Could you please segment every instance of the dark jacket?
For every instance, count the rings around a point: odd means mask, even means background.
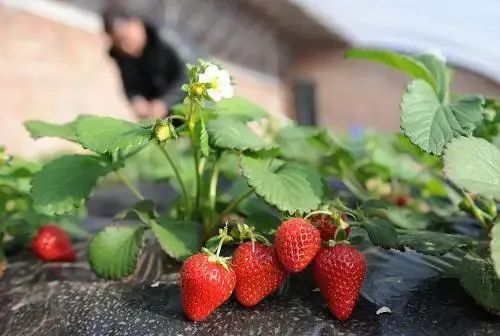
[[[182,101],[184,94],[180,89],[181,85],[187,82],[186,70],[184,64],[185,60],[180,57],[171,44],[163,39],[161,32],[146,24],[147,36],[148,40],[146,46],[142,55],[137,58],[133,58],[122,53],[114,47],[110,49],[109,54],[117,63],[121,76],[124,90],[126,95],[129,100],[135,96],[141,96],[149,100],[154,99],[163,99],[169,107]]]

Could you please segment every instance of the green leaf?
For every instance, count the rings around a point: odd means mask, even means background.
[[[349,243],[352,245],[358,245],[362,243],[365,239],[365,237],[361,235],[357,235],[353,236],[350,236],[348,239]]]
[[[462,287],[482,306],[489,310],[500,311],[500,280],[495,273],[493,266],[489,261],[478,257],[467,254],[463,259],[463,260],[459,267],[459,276]]]
[[[373,162],[388,169],[391,177],[407,181],[416,180],[422,173],[422,169],[420,165],[408,155],[398,153],[388,146],[378,146],[373,149],[372,156]]]
[[[493,227],[491,231],[491,237],[492,237],[490,245],[491,253],[491,257],[494,263],[494,266],[497,274],[500,279],[500,223],[496,223]]]
[[[115,217],[116,220],[122,220],[130,217],[132,214],[142,222],[149,225],[150,221],[158,217],[158,213],[157,212],[155,203],[151,200],[141,200],[135,204],[130,208],[120,212]]]
[[[57,221],[57,225],[59,226],[70,235],[70,237],[74,238],[75,239],[81,240],[88,237],[89,233],[78,218],[64,218],[58,217]]]
[[[209,145],[209,139],[206,127],[203,118],[198,118],[195,125],[195,129],[194,129],[200,150],[201,154],[205,157],[208,157],[210,148]]]
[[[466,246],[468,242],[466,238],[456,235],[442,233],[429,231],[418,231],[414,232],[409,232],[404,234],[400,234],[398,238],[398,245],[401,247],[407,247],[425,255],[440,256],[452,251],[455,248]]]
[[[92,269],[96,274],[103,278],[117,280],[129,275],[133,273],[141,247],[145,228],[142,226],[138,225],[136,226],[110,226],[101,231],[92,238],[89,245],[89,262]]]
[[[321,201],[323,194],[323,187],[321,178],[318,173],[308,167],[295,163],[284,162],[277,160],[257,158],[242,155],[240,162],[242,168],[243,174],[247,179],[248,184],[255,189],[255,192],[269,203],[282,211],[292,213],[298,212],[304,213],[317,208]]]
[[[271,213],[264,211],[256,211],[251,213],[247,216],[246,223],[250,226],[255,227],[256,232],[264,234],[269,234],[277,229],[281,222],[280,218]]]
[[[303,162],[319,163],[322,158],[330,154],[332,150],[330,144],[325,143],[322,138],[322,134],[320,130],[314,127],[292,126],[288,126],[281,129],[277,135],[275,141],[280,147],[281,156],[287,159],[295,160]]]
[[[119,150],[125,150],[148,143],[152,139],[153,135],[152,129],[142,127],[134,123],[109,117],[85,116],[76,124],[77,135],[79,142],[86,148],[101,154],[108,152],[115,152]]]
[[[197,252],[201,246],[199,231],[199,224],[195,222],[185,221],[180,221],[172,220],[165,217],[160,218],[159,223],[153,222],[151,223],[151,227],[163,250],[170,256],[176,259],[183,260]]]
[[[456,185],[471,192],[478,193],[486,197],[495,198],[500,201],[500,149],[483,139],[462,137],[456,139],[450,143],[445,151],[444,157],[445,173]]]
[[[390,51],[367,49],[351,49],[345,54],[349,58],[356,58],[380,62],[390,67],[404,72],[411,77],[415,79],[421,79],[428,83],[433,89],[437,90],[438,87],[435,79],[427,67],[417,58],[407,56],[394,52]]]
[[[39,172],[35,174],[32,180],[32,195],[35,209],[43,214],[52,215],[57,215],[69,212],[83,205],[84,201],[90,194],[98,179],[108,173],[111,170],[97,158],[93,156],[79,155],[67,155],[56,159],[45,165]]]
[[[232,149],[244,151],[245,150],[257,151],[271,148],[243,122],[232,118],[218,118],[209,122],[207,128],[211,143],[216,147],[223,149]]]
[[[390,223],[381,219],[375,218],[371,218],[362,223],[363,227],[367,232],[370,239],[374,245],[383,247],[384,248],[397,248],[397,240],[398,238],[397,233],[393,225]]]
[[[433,55],[426,54],[424,55],[414,56],[413,58],[417,61],[424,65],[431,74],[434,79],[436,84],[434,88],[441,101],[443,101],[449,93],[450,72],[447,67],[445,63]],[[432,82],[428,84],[432,86]]]
[[[408,208],[400,208],[392,207],[387,210],[387,216],[390,221],[395,225],[399,227],[404,229],[415,230],[425,229],[428,225],[430,221],[425,215],[419,212],[412,210]]]
[[[476,97],[470,97],[451,104],[440,102],[438,97],[429,84],[422,80],[416,80],[409,84],[407,91],[403,96],[401,104],[401,126],[405,135],[414,143],[425,151],[436,154],[441,154],[446,144],[454,138],[462,135],[466,136],[471,135],[473,130],[482,121],[482,100]]]
[[[64,124],[57,124],[49,123],[41,121],[28,121],[24,123],[25,127],[30,133],[31,137],[35,139],[46,137],[55,137],[65,139],[71,141],[77,142],[76,129],[76,125],[82,117],[80,117],[75,120],[71,122]]]
[[[214,113],[221,116],[231,116],[239,119],[245,121],[252,121],[259,120],[263,118],[267,117],[268,113],[264,109],[257,105],[241,97],[232,97],[234,98],[226,99],[222,100],[215,105],[214,109]]]

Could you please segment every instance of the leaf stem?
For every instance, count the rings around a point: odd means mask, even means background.
[[[140,200],[144,200],[145,199],[144,197],[136,187],[130,182],[128,178],[126,178],[123,174],[118,171],[115,172],[116,175],[125,186]]]
[[[167,118],[172,120],[176,119],[182,121],[184,121],[185,123],[186,119],[184,116],[178,115],[171,115],[168,117]]]
[[[225,210],[222,211],[218,219],[219,222],[223,217],[229,213],[240,204],[240,203],[253,194],[254,190],[250,188],[248,191],[241,195],[237,198],[231,203],[227,206]]]
[[[470,209],[469,213],[473,215],[473,217],[477,219],[486,231],[489,233],[491,229],[491,226],[485,218],[485,213],[477,206],[472,198],[468,193],[463,190],[462,189],[462,193],[465,199],[466,204],[468,205]]]
[[[217,190],[218,181],[220,170],[220,164],[219,155],[216,156],[213,166],[212,173],[210,180],[209,193],[209,200],[210,208],[214,213],[215,211],[216,200]]]
[[[195,129],[194,125],[195,119],[195,103],[191,98],[190,103],[188,122],[188,129],[190,133],[191,142],[192,142],[194,162],[195,167],[195,202],[194,211],[198,213],[200,205],[201,189],[201,182],[202,166],[200,169],[200,157],[194,130]]]
[[[191,204],[187,190],[179,171],[173,160],[166,149],[162,145],[158,145],[159,148],[171,166],[175,174],[181,188],[184,200],[186,204],[187,213],[191,213]]]
[[[304,219],[308,219],[313,216],[319,214],[328,215],[333,217],[333,213],[329,211],[325,210],[319,210],[311,212],[304,217]]]

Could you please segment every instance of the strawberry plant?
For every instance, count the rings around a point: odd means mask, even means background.
[[[499,103],[495,99],[478,95],[466,95],[454,93],[449,90],[453,72],[446,65],[444,61],[432,55],[407,56],[392,52],[375,50],[352,50],[347,53],[348,57],[366,59],[383,63],[407,74],[412,78],[401,101],[401,128],[403,133],[415,147],[438,158],[444,166],[443,172],[449,186],[459,197],[458,208],[475,218],[484,231],[477,239],[453,237],[437,231],[416,232],[402,239],[403,243],[424,254],[438,255],[453,251],[459,254],[461,260],[456,266],[456,274],[465,290],[487,309],[500,311],[500,220],[497,203],[500,199],[500,150],[498,146],[498,138],[500,127],[500,114]]]
[[[91,238],[88,255],[91,267],[99,276],[109,279],[124,278],[133,272],[147,231],[151,231],[166,254],[178,260],[186,260],[181,273],[181,296],[187,317],[196,321],[204,319],[234,293],[243,306],[253,306],[280,287],[286,273],[300,272],[312,263],[318,285],[333,314],[340,319],[347,319],[353,311],[366,269],[365,258],[353,246],[367,237],[375,245],[388,249],[411,250],[437,257],[450,253],[461,254],[456,273],[466,290],[488,309],[498,310],[499,280],[494,270],[499,268],[499,242],[497,209],[499,174],[498,148],[492,144],[498,136],[497,103],[492,99],[476,96],[456,96],[449,93],[450,70],[438,59],[429,55],[410,57],[388,52],[354,50],[348,55],[378,60],[405,71],[415,78],[402,101],[402,127],[405,136],[385,136],[366,134],[360,137],[342,138],[324,129],[291,125],[276,125],[262,108],[233,95],[232,79],[223,67],[204,61],[187,66],[190,81],[183,86],[187,98],[167,118],[136,123],[107,117],[81,116],[72,122],[60,125],[37,121],[26,122],[26,126],[33,137],[57,137],[80,144],[86,151],[82,154],[63,155],[49,162],[33,176],[31,183],[34,210],[47,215],[58,216],[81,208],[103,176],[114,175],[136,196],[137,203],[116,215],[116,219],[135,218],[137,224],[109,226]],[[178,193],[165,209],[142,195],[130,176],[170,182]],[[479,237],[468,236],[457,231],[451,218],[464,211],[473,216],[485,229]],[[238,244],[232,264],[221,253],[222,245],[229,242]],[[255,228],[274,243],[273,247],[252,233]]]
[[[39,164],[8,156],[5,151],[4,148],[0,147],[0,277],[7,264],[6,255],[19,249],[25,249],[30,247],[30,243],[39,228],[44,224],[51,222],[56,222],[56,218],[40,214],[36,212],[33,206],[33,201],[30,192],[30,181],[32,177],[40,168]],[[53,228],[62,231],[61,227],[74,236],[81,236],[86,233],[75,224],[74,212],[69,216],[57,218],[58,226]]]
[[[82,116],[67,124],[54,124],[38,121],[27,122],[26,127],[34,138],[57,137],[77,143],[88,151],[83,154],[64,155],[47,163],[32,179],[32,194],[35,210],[48,215],[62,215],[82,206],[100,179],[112,173],[124,183],[137,198],[137,204],[117,215],[118,219],[133,217],[143,223],[132,226],[110,226],[92,238],[89,248],[89,261],[94,271],[103,278],[120,279],[133,272],[146,230],[152,232],[168,256],[182,260],[197,252],[205,241],[216,233],[226,216],[234,213],[263,215],[277,210],[286,214],[305,213],[317,208],[323,197],[323,183],[320,174],[304,164],[288,160],[280,154],[278,145],[271,140],[258,136],[249,125],[249,121],[259,125],[268,114],[259,107],[243,99],[232,96],[232,83],[227,71],[211,63],[201,61],[196,65],[188,65],[189,82],[183,86],[186,96],[184,103],[175,107],[173,114],[163,120],[148,120],[137,123],[105,117]],[[152,158],[151,163],[163,167],[149,172],[171,182],[179,193],[178,197],[166,211],[159,213],[155,204],[144,198],[127,176],[125,165],[144,154]],[[234,180],[231,188],[225,189],[219,179]],[[276,223],[271,214],[262,224]],[[174,121],[180,122],[181,126],[173,127]],[[150,164],[142,160],[141,165]]]

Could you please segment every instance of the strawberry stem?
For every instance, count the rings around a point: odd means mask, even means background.
[[[317,214],[321,214],[328,215],[333,217],[335,215],[331,212],[326,210],[316,210],[318,211],[314,211],[305,216],[304,219],[308,219],[313,216]]]
[[[115,171],[116,176],[117,176],[122,183],[140,200],[144,200],[144,198],[143,196],[137,188],[122,174],[118,171]]]

